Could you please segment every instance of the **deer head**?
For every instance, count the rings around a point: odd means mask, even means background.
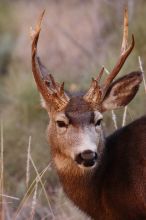
[[[115,66],[102,85],[100,81],[104,71],[104,67],[100,72],[97,78],[92,80],[90,88],[84,95],[78,96],[69,96],[64,89],[64,83],[60,84],[56,82],[51,74],[48,74],[48,72],[37,55],[37,45],[40,33],[42,20],[44,12],[42,14],[35,28],[31,33],[32,43],[32,70],[38,89],[41,94],[44,101],[43,105],[46,109],[49,115],[50,120],[48,128],[48,134],[54,159],[58,169],[64,169],[72,163],[76,166],[78,165],[83,168],[86,167],[95,167],[100,160],[104,147],[104,138],[101,123],[103,117],[102,113],[108,110],[116,109],[125,106],[133,99],[137,92],[142,78],[141,72],[133,72],[122,77],[113,82],[114,79],[117,75],[134,47],[134,37],[132,34],[132,40],[130,46],[127,46],[128,32],[128,19],[127,10],[125,10],[123,40],[121,52],[120,56]]]

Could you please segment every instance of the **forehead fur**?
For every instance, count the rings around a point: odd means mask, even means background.
[[[66,112],[76,112],[81,113],[90,111],[94,111],[93,110],[89,104],[90,103],[88,103],[84,100],[82,96],[74,96],[76,97],[72,97],[69,102],[66,108]]]
[[[79,124],[77,123],[84,124],[89,123],[93,121],[94,119],[94,112],[91,106],[84,100],[82,96],[78,96],[76,97],[72,97],[69,102],[66,108],[65,115],[66,113],[66,115],[69,119],[72,124]]]

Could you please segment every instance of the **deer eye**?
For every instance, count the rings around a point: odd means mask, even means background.
[[[102,119],[100,119],[96,121],[95,126],[100,126],[102,121]]]
[[[60,120],[56,121],[58,127],[63,128],[65,127],[66,129],[67,125],[64,121],[58,121]]]

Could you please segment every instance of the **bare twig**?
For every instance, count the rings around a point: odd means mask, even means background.
[[[15,200],[21,200],[17,197],[11,196],[3,194],[0,194],[0,196],[1,196]]]
[[[122,127],[125,126],[126,122],[127,110],[127,108],[129,107],[125,106],[124,110],[122,123]]]
[[[28,149],[27,154],[27,158],[26,171],[26,186],[27,188],[29,183],[30,177],[30,154],[31,140],[31,135],[29,138]]]
[[[140,56],[138,57],[139,65],[140,69],[142,73],[143,80],[145,93],[146,93],[146,82],[145,78],[144,71],[141,58]]]
[[[1,193],[0,198],[0,219],[4,220],[4,206],[3,201],[4,203],[3,195],[3,191],[4,191],[3,187],[4,181],[4,160],[3,156],[4,150],[4,146],[3,131],[3,123],[1,120],[1,132],[0,130],[1,135],[0,133],[1,139],[1,143],[0,158],[0,172],[1,170],[0,179],[0,195]]]
[[[50,203],[49,199],[47,194],[43,183],[41,179],[43,175],[46,171],[48,169],[48,165],[46,170],[46,168],[41,172],[43,173],[39,173],[33,160],[31,156],[30,151],[29,152],[28,157],[30,162],[31,162],[34,169],[37,175],[37,176],[33,182],[30,186],[26,194],[23,199],[23,202],[20,203],[23,204],[19,206],[21,207],[19,207],[15,216],[14,219],[16,219],[22,208],[25,202],[28,198],[29,197],[29,193],[33,191],[34,190],[34,186],[36,191],[36,181],[40,182],[41,185],[45,195],[46,199],[48,203],[48,205],[52,214],[53,218],[55,217],[52,209]],[[28,146],[30,146],[27,148],[30,148],[31,144],[31,138],[29,138],[29,142]],[[35,182],[35,186],[34,185]],[[50,167],[50,164],[49,165]]]
[[[48,205],[52,214],[52,217],[55,218],[55,216],[52,209],[48,196],[43,183],[41,179],[41,178],[40,174],[39,174],[36,166],[30,154],[30,160],[32,164],[32,166],[33,166],[35,171],[37,175],[38,180],[40,183],[44,192],[46,199],[48,203]]]
[[[104,67],[104,69],[107,75],[111,74],[110,73],[108,69]]]
[[[38,183],[38,178],[36,178],[36,181],[34,193],[32,201],[31,211],[30,216],[30,220],[33,220],[34,218],[36,205],[37,201],[36,203],[37,197]]]
[[[29,198],[32,192],[34,191],[36,180],[38,177],[36,177],[30,185],[25,194],[19,205],[19,207],[18,207],[16,212],[13,218],[13,220],[16,220],[22,209],[24,205]],[[43,177],[46,172],[50,167],[50,163],[51,164],[50,162],[47,167],[42,171],[39,173],[41,179]]]
[[[114,126],[116,130],[118,129],[117,122],[117,118],[115,113],[112,109],[111,114],[112,112],[112,121],[113,119]]]

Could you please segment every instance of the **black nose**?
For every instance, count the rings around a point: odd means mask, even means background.
[[[81,164],[85,166],[85,167],[89,167],[94,165],[97,159],[97,153],[90,150],[86,150],[76,156],[76,162],[79,164]]]

